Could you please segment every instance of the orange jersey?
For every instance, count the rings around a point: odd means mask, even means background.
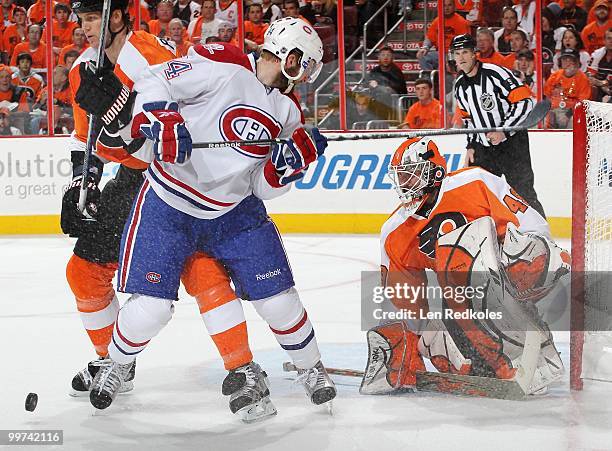
[[[30,98],[37,99],[40,94],[42,88],[44,83],[42,78],[40,75],[33,73],[23,78],[20,75],[18,71],[13,73],[12,78],[12,83],[17,86],[27,87],[31,92]]]
[[[445,49],[449,48],[452,38],[461,34],[468,34],[471,32],[470,23],[458,14],[456,13],[450,18],[445,18],[444,42]],[[437,16],[432,22],[430,27],[427,32],[426,37],[438,48],[438,33],[439,21]]]
[[[435,268],[435,245],[440,236],[477,219],[484,217],[491,217],[496,225],[496,231],[499,241],[503,240],[508,222],[515,224],[521,232],[531,232],[546,236],[550,235],[548,223],[532,208],[502,179],[478,167],[471,167],[449,173],[442,183],[436,204],[427,217],[418,216],[418,211],[409,217],[403,207],[398,208],[383,225],[381,232],[381,265],[390,272],[413,271],[417,274],[422,271]]]
[[[23,42],[27,42],[27,32],[24,28],[23,35],[20,35],[16,24],[12,24],[7,26],[3,33],[2,39],[3,49],[9,56],[12,56],[13,51],[16,45]]]
[[[244,35],[245,39],[249,39],[259,45],[263,44],[264,35],[268,28],[269,24],[262,23],[256,24],[250,21],[244,21]]]
[[[511,70],[514,70],[514,65],[516,61],[517,56],[517,52],[512,52],[504,57],[502,56],[503,60],[504,58],[504,63],[500,64],[507,68]],[[538,64],[538,60],[537,55],[534,54],[534,63],[535,67],[539,67]]]
[[[75,22],[67,22],[65,28],[61,28],[58,24],[57,20],[54,20],[53,23],[52,36],[53,34],[53,47],[62,48],[72,43],[72,35],[74,30],[80,26]]]
[[[169,42],[158,38],[144,31],[136,31],[130,33],[119,55],[114,70],[115,75],[131,90],[135,81],[141,76],[142,72],[150,66],[162,63],[175,58],[177,56],[175,47]],[[84,150],[88,132],[88,118],[86,112],[80,108],[74,99],[80,83],[79,63],[96,59],[96,49],[90,47],[76,60],[69,74],[70,87],[72,92],[74,122],[75,126],[70,146],[72,150]],[[122,149],[104,149],[98,148],[97,153],[100,157],[121,163],[132,168],[143,169],[148,166],[148,161],[137,152],[131,155]]]
[[[551,75],[544,85],[544,95],[551,99],[551,108],[572,108],[578,101],[591,99],[591,86],[587,76],[582,71],[578,71],[573,77],[569,78],[565,76],[563,70],[558,70]]]
[[[8,91],[0,91],[0,102],[3,101],[14,102],[18,102],[19,106],[18,107],[18,111],[29,112],[30,108],[28,102],[27,103],[28,95],[25,90],[20,94],[18,99],[15,92],[15,88],[12,86]]]
[[[147,23],[151,20],[151,17],[148,8],[139,3],[140,5],[140,19],[141,23],[143,21]],[[129,11],[130,18],[134,19],[136,17],[135,12],[136,14],[136,9],[135,4],[133,1],[128,8],[128,13]]]
[[[477,56],[478,60],[484,63],[488,63],[500,65],[511,69],[512,68],[511,64],[509,67],[506,58],[496,51],[493,51],[489,57],[484,57],[477,51]]]
[[[59,65],[65,65],[66,61],[65,60],[66,53],[70,51],[75,50],[81,54],[88,48],[88,47],[87,43],[83,49],[81,49],[77,48],[73,43],[62,48],[59,55],[58,62]]]
[[[589,24],[585,26],[581,34],[582,39],[584,43],[586,51],[591,54],[596,50],[604,46],[605,34],[606,30],[612,27],[612,20],[608,19],[608,21],[601,27],[596,21]]]
[[[409,109],[404,120],[412,129],[432,129],[440,127],[441,105],[439,101],[434,98],[429,104],[423,106],[420,101],[412,105]]]
[[[186,56],[187,54],[188,49],[194,45],[194,44],[188,41],[184,41],[180,44],[177,44],[177,43],[173,41],[176,47],[177,53],[178,56],[183,57],[181,56]]]
[[[27,11],[28,24],[41,24],[45,18],[46,12],[46,8],[43,4],[42,0],[38,0],[38,1],[29,7]],[[51,6],[51,10],[53,10],[57,2],[53,2]]]
[[[463,13],[468,13],[474,8],[474,4],[473,0],[455,0],[455,9],[458,11],[465,12]]]
[[[47,67],[46,56],[46,45],[41,42],[38,47],[35,51],[31,51],[29,47],[29,42],[23,42],[16,45],[13,51],[10,62],[10,66],[17,66],[17,56],[21,53],[29,53],[32,57],[32,68],[43,68]]]

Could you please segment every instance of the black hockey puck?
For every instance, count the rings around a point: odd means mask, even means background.
[[[29,393],[26,398],[25,403],[25,409],[30,412],[34,411],[37,405],[38,401],[38,395],[35,393]]]

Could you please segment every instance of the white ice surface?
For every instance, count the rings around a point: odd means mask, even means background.
[[[219,388],[225,372],[210,339],[206,335],[194,301],[183,294],[171,322],[139,357],[134,392],[120,396],[108,410],[95,416],[87,398],[75,399],[67,395],[71,377],[95,356],[75,309],[75,303],[65,281],[65,264],[71,254],[72,241],[61,237],[35,238],[0,238],[0,429],[64,429],[64,445],[57,449],[126,450],[310,450],[513,450],[612,450],[612,384],[590,383],[583,392],[569,394],[567,379],[547,396],[519,402],[425,394],[374,397],[358,395],[358,378],[335,377],[340,391],[331,417],[324,409],[310,405],[299,387],[293,386],[280,364],[287,359],[265,324],[250,306],[245,306],[254,358],[269,372],[273,400],[279,412],[274,419],[245,426],[227,408],[228,399],[222,396]],[[360,330],[360,270],[378,270],[378,238],[371,236],[289,236],[284,238],[302,299],[314,324],[326,365],[334,367],[364,369],[366,350],[364,335]],[[23,410],[27,392],[39,393],[39,405],[33,413]],[[559,347],[567,363],[567,337],[560,336]]]

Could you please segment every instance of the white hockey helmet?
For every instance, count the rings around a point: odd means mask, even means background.
[[[270,25],[264,36],[263,50],[267,50],[276,56],[281,59],[281,69],[283,74],[289,81],[291,85],[302,81],[311,83],[315,81],[322,69],[323,47],[322,42],[315,29],[303,20],[291,17],[287,17],[275,21]],[[285,65],[286,59],[292,50],[299,50],[302,54],[299,74],[291,77],[285,70]]]
[[[401,201],[411,214],[418,210],[426,200],[427,194],[440,185],[446,174],[446,161],[439,151],[435,142],[427,137],[416,137],[405,140],[396,150],[391,161],[388,174]]]

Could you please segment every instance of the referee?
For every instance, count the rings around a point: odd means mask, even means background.
[[[511,71],[501,66],[478,61],[475,53],[476,43],[472,36],[465,34],[456,36],[451,41],[450,49],[460,74],[455,83],[454,93],[458,108],[468,128],[485,128],[515,126],[523,122],[535,105],[529,89],[518,80]],[[534,208],[545,218],[545,214],[534,189],[534,176],[531,163],[528,134],[526,130],[512,133],[496,132],[468,134],[466,165],[479,166],[498,176],[504,175],[508,183]]]

